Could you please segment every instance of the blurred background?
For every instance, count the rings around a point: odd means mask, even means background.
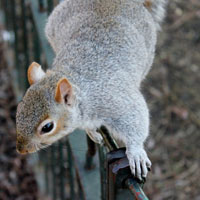
[[[159,34],[155,60],[152,70],[142,85],[142,89],[148,103],[151,115],[151,134],[146,143],[146,148],[153,165],[152,171],[149,175],[144,190],[149,199],[158,200],[184,200],[189,199],[200,200],[200,85],[200,0],[174,0],[169,2],[167,14],[162,30]],[[77,172],[70,171],[72,165],[69,153],[66,160],[64,159],[66,152],[75,150],[85,158],[85,147],[70,147],[65,140],[45,151],[31,156],[22,156],[17,153],[15,146],[16,140],[15,121],[16,107],[17,103],[22,97],[28,85],[26,77],[26,69],[32,61],[36,61],[42,64],[46,68],[51,65],[53,54],[44,36],[43,30],[46,18],[58,1],[25,0],[1,0],[0,10],[0,200],[51,199],[75,199],[76,194],[80,185],[79,180],[73,185],[69,185],[76,179],[70,175]],[[55,153],[49,157],[48,151],[52,152],[59,151],[58,155]],[[69,181],[54,178],[58,175]],[[58,183],[64,185],[64,188],[58,188]],[[61,191],[73,187],[73,191]],[[55,167],[55,163],[61,163],[59,168]],[[51,194],[48,198],[44,191]],[[68,169],[68,173],[63,172]],[[50,173],[54,173],[53,177]]]

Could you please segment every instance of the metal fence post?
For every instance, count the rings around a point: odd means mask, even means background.
[[[45,167],[44,171],[45,169],[45,189],[47,194],[49,194],[49,171],[50,161],[49,163],[50,159],[49,156],[49,152],[45,152],[44,169]]]
[[[23,51],[25,59],[24,66],[24,73],[22,77],[22,78],[25,84],[25,88],[23,89],[26,89],[27,88],[29,84],[26,76],[26,72],[28,67],[30,63],[29,64],[29,59],[28,42],[28,38],[27,21],[27,14],[26,10],[27,8],[25,6],[25,0],[21,0],[21,18],[22,22],[23,38],[23,50],[25,51]]]
[[[61,200],[65,200],[65,184],[64,179],[65,181],[64,165],[63,149],[63,143],[61,140],[59,143],[58,149],[59,147],[58,151],[59,149],[59,169],[60,185],[60,198]]]
[[[57,182],[56,177],[56,163],[57,165],[56,156],[56,148],[54,144],[52,147],[51,145],[51,164],[52,180],[52,193],[53,199],[54,199],[56,200],[57,196],[57,187],[56,180]]]
[[[50,14],[53,9],[54,4],[53,6],[53,0],[47,0],[47,4],[48,14]]]
[[[93,164],[93,158],[96,153],[96,145],[89,137],[88,135],[87,137],[87,141],[88,149],[86,155],[85,168],[89,170],[90,170],[95,167]]]
[[[75,189],[74,178],[75,175],[74,168],[72,154],[70,145],[68,139],[66,143],[67,149],[67,153],[68,163],[69,171],[70,187],[70,200],[74,200],[75,198],[75,194],[74,187]]]
[[[12,21],[13,29],[15,38],[14,39],[14,47],[15,51],[14,49],[15,55],[15,65],[18,70],[17,71],[17,76],[19,81],[20,75],[19,59],[19,55],[18,53],[19,49],[18,44],[19,46],[18,42],[19,38],[18,37],[18,28],[17,24],[18,22],[16,12],[16,3],[14,0],[11,4]]]
[[[105,147],[99,145],[98,151],[99,153],[99,158],[100,170],[101,186],[101,200],[106,200],[106,195],[107,197],[106,190],[107,183],[106,168],[106,161],[105,163],[106,158],[106,154]]]
[[[34,56],[34,60],[39,63],[41,62],[41,54],[40,56],[41,52],[40,48],[41,48],[38,36],[37,30],[34,23],[33,24],[33,33],[34,39],[33,44]]]

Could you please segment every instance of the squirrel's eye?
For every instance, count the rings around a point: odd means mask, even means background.
[[[50,122],[48,123],[44,126],[42,127],[41,132],[43,134],[50,132],[54,127],[54,126],[53,122]]]

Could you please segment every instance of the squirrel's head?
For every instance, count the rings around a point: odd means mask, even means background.
[[[23,99],[19,104],[17,110],[16,120],[17,138],[17,148],[18,152],[23,153],[31,153],[51,144],[74,130],[77,119],[77,107],[75,97],[74,90],[72,86],[68,80],[61,74],[56,74],[55,72],[49,71],[46,73],[42,70],[40,65],[36,63],[32,63],[28,70],[28,80],[31,86],[27,91]]]

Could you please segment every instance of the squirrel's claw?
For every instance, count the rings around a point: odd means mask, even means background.
[[[132,174],[136,176],[138,179],[143,180],[141,179],[146,178],[148,172],[151,166],[151,162],[148,157],[144,149],[140,149],[136,150],[126,151],[129,162]]]

